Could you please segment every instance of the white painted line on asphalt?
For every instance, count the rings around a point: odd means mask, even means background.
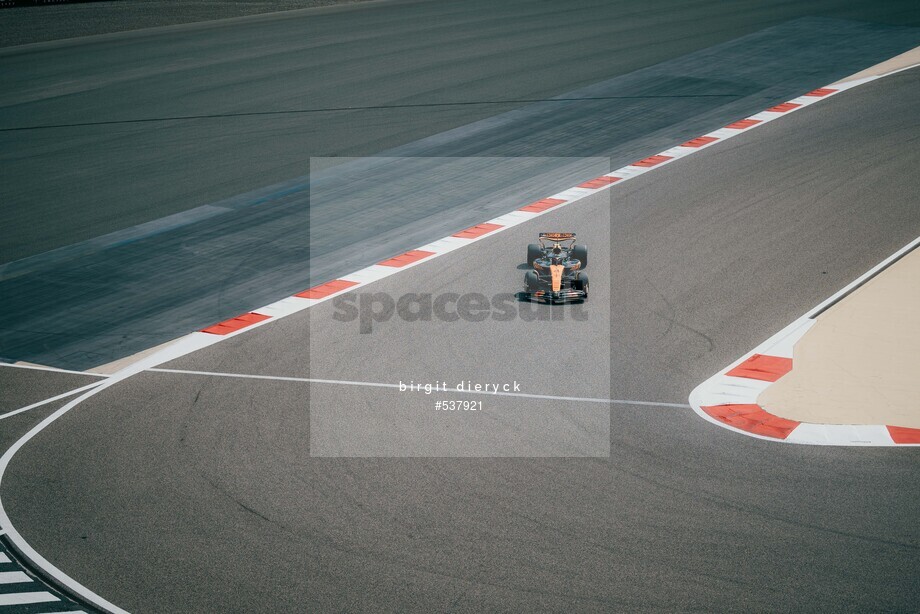
[[[249,379],[296,382],[337,384],[357,386],[383,387],[390,388],[398,388],[399,384],[342,380],[336,380],[296,377],[294,376],[282,376],[217,372],[160,368],[159,368],[149,368],[148,372],[170,373],[192,375],[199,375],[234,378]]]
[[[11,417],[30,410],[80,393],[98,386],[104,382],[104,379],[84,386],[32,404],[0,415],[0,420]]]
[[[342,380],[249,374],[243,374],[159,368],[149,368],[149,372],[182,374],[247,379],[309,383],[388,388],[400,388],[399,384]],[[641,401],[586,397],[577,397],[507,392],[480,391],[463,389],[459,390],[450,388],[446,390],[433,390],[432,393],[449,394],[473,394],[527,398],[543,400],[557,400],[564,401],[630,405],[637,406],[648,406],[690,409],[690,404],[683,404],[649,401]],[[410,391],[418,395],[420,391]]]
[[[0,363],[0,367],[47,371],[62,373],[81,375],[103,378],[108,377],[108,375],[86,372],[63,369],[38,365],[15,364],[11,363]]]
[[[38,592],[12,593],[4,594],[0,594],[0,606],[22,605],[58,601],[60,600],[51,593],[44,591]]]
[[[0,584],[26,583],[33,582],[33,579],[24,573],[19,571],[11,571],[7,572],[0,572]]]

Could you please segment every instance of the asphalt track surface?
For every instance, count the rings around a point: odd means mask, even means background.
[[[5,451],[28,430],[52,411],[64,404],[66,400],[46,404],[24,412],[14,413],[21,409],[98,381],[98,376],[69,373],[61,373],[15,367],[0,367],[0,417],[0,449]]]
[[[4,228],[0,273],[7,317],[0,336],[0,357],[82,370],[126,356],[519,206],[521,200],[595,176],[600,158],[617,167],[851,73],[919,44],[917,3],[901,2],[855,6],[850,2],[794,3],[700,3],[516,2],[477,2],[385,2],[109,35],[1,50],[4,88],[0,92],[0,221]],[[326,193],[336,207],[308,207],[310,160],[372,155],[423,157],[499,157],[512,162],[484,171],[473,161],[455,174],[476,176],[477,193],[417,168],[400,168],[395,178],[379,167],[363,178],[391,190],[344,204],[334,191]],[[366,170],[345,162],[342,169]]]
[[[3,500],[16,526],[36,549],[69,574],[122,607],[136,611],[377,610],[421,611],[702,610],[710,611],[913,610],[920,599],[917,458],[910,450],[784,446],[714,428],[687,409],[611,404],[609,458],[318,458],[312,455],[314,415],[332,416],[342,446],[374,420],[395,422],[384,434],[410,454],[457,422],[478,420],[500,430],[523,425],[523,399],[488,399],[482,414],[439,416],[428,396],[365,388],[147,371],[92,397],[43,432],[15,457],[3,482]],[[407,292],[502,292],[518,287],[523,247],[540,229],[574,230],[589,238],[596,281],[586,322],[564,321],[567,338],[555,339],[552,326],[513,322],[410,323],[395,317],[362,336],[356,322],[337,322],[329,302],[164,365],[172,369],[370,381],[442,379],[523,380],[527,392],[682,403],[695,385],[915,237],[920,221],[915,199],[920,183],[910,151],[920,134],[915,114],[920,92],[920,70],[915,69],[856,88],[558,211],[379,282],[369,289],[398,296]],[[557,441],[562,447],[585,436],[574,431]]]
[[[44,4],[31,10],[3,11],[0,15],[0,29],[4,33],[0,46],[10,46],[169,25],[208,21],[264,13],[348,3],[355,0],[248,0],[241,2],[226,2],[219,0],[184,0],[180,3],[169,0],[111,0],[78,2]]]

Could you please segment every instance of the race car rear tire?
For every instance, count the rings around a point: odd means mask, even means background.
[[[535,260],[539,258],[543,255],[541,248],[539,244],[528,244],[527,249],[527,265],[532,267]]]
[[[528,292],[534,292],[539,290],[539,279],[537,275],[534,271],[528,271],[524,277],[525,282],[525,286]]]
[[[573,257],[581,262],[581,269],[586,269],[588,262],[587,245],[574,245],[571,253],[572,257]]]
[[[589,280],[586,274],[580,273],[577,279],[573,280],[573,286],[576,290],[580,290],[584,292],[584,299],[582,300],[587,300],[589,291]]]

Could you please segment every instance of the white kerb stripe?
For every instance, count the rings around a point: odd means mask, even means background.
[[[31,578],[24,573],[19,571],[12,571],[8,572],[0,572],[0,584],[9,584],[18,583],[33,582],[32,578]]]
[[[45,591],[38,592],[12,593],[0,594],[0,606],[22,605],[29,604],[59,601],[57,597],[50,593]]]

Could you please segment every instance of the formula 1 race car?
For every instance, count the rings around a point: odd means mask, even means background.
[[[529,244],[527,250],[527,264],[534,268],[524,275],[526,298],[543,300],[549,303],[564,302],[574,300],[585,301],[588,297],[589,283],[587,275],[583,272],[588,262],[586,245],[575,245],[576,237],[575,233],[539,233],[539,244]]]

